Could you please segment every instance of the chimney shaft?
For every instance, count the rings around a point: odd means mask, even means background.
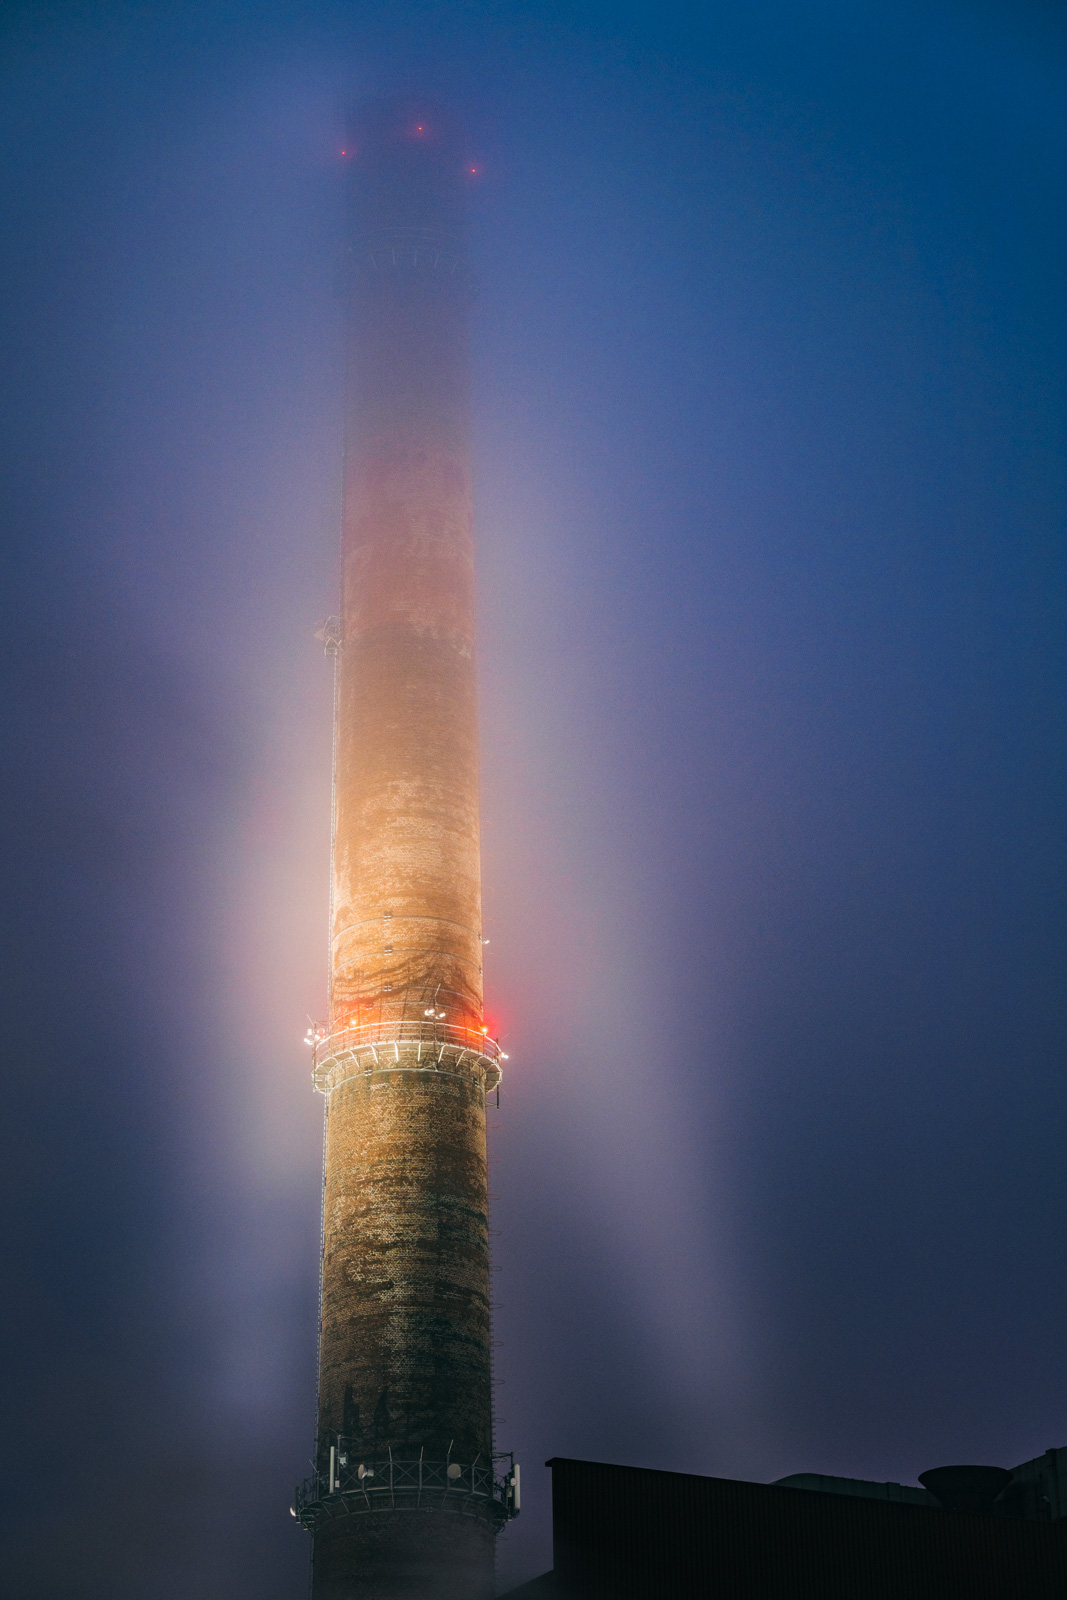
[[[456,129],[429,106],[391,101],[364,112],[347,147],[351,173],[342,599],[337,688],[330,1013],[327,1036],[316,1045],[316,1079],[327,1098],[317,1476],[306,1490],[300,1515],[314,1532],[314,1600],[482,1599],[492,1592],[492,1537],[505,1515],[506,1494],[492,1474],[485,1099],[499,1079],[498,1052],[483,1030],[467,328],[470,286],[462,226],[467,165]]]

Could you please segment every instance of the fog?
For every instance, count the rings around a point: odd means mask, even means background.
[[[300,1038],[325,1005],[331,674],[314,631],[336,604],[341,422],[342,128],[353,100],[402,86],[454,105],[481,155],[472,203],[487,1007],[511,1057],[491,1137],[498,1440],[524,1463],[524,1512],[499,1541],[501,1590],[551,1565],[546,1458],[556,1455],[761,1479],[810,1470],[902,1480],[949,1459],[1013,1464],[1067,1439],[1064,1374],[1065,898],[1064,23],[1050,6],[872,5],[200,4],[11,4],[2,25],[0,318],[5,625],[4,856],[4,1589],[10,1600],[303,1595],[309,1542],[287,1511],[313,1435],[321,1117]]]

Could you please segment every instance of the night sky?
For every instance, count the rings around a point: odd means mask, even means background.
[[[898,1479],[960,1459],[1011,1465],[1067,1440],[1067,437],[1067,22],[1060,7],[1023,0],[587,4],[6,1],[0,26],[0,445],[3,739],[2,1530],[4,1600],[296,1600],[305,1593],[308,1540],[287,1513],[313,1430],[321,1115],[301,1037],[325,1006],[331,676],[314,630],[336,606],[341,420],[342,144],[346,107],[366,94],[415,89],[451,104],[468,124],[480,171],[472,185],[487,997],[512,1059],[491,1125],[499,1437],[524,1465],[526,1510],[499,1544],[502,1588],[551,1565],[545,1458],[554,1454],[765,1480],[798,1470]]]

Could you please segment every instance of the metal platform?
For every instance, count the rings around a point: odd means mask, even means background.
[[[328,1033],[315,1031],[312,1076],[316,1088],[325,1095],[349,1078],[385,1071],[415,1071],[443,1073],[481,1080],[486,1094],[498,1088],[502,1075],[501,1062],[506,1059],[497,1042],[480,1030],[429,1019],[409,1018],[343,1024]]]
[[[331,1448],[327,1470],[309,1477],[296,1490],[290,1513],[310,1532],[324,1518],[400,1510],[424,1510],[479,1517],[500,1527],[519,1511],[518,1474],[512,1454],[495,1455],[491,1462],[460,1463],[449,1458],[432,1460],[421,1455],[415,1460],[359,1456],[354,1446],[342,1438]]]

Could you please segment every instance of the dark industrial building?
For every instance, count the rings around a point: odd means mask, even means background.
[[[554,1569],[509,1594],[507,1600],[813,1600],[1065,1600],[1067,1592],[1067,1450],[1051,1450],[1011,1471],[988,1467],[945,1467],[920,1475],[926,1488],[799,1474],[771,1485],[557,1458],[548,1463],[552,1471]]]

